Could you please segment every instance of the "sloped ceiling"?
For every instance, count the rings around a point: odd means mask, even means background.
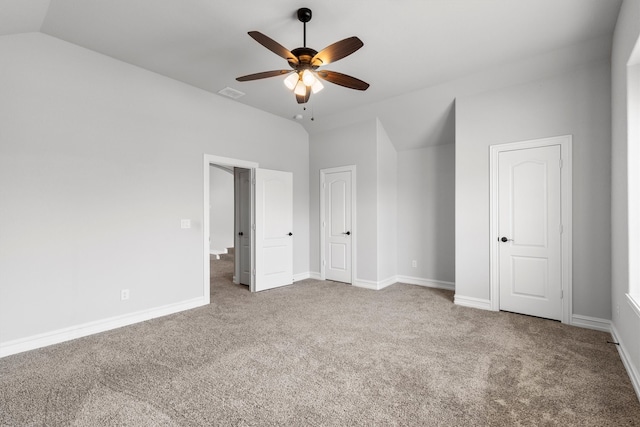
[[[490,72],[554,52],[564,52],[559,58],[593,41],[600,55],[606,55],[610,47],[602,45],[612,34],[622,0],[390,0],[350,1],[244,0],[240,1],[170,0],[1,0],[0,5],[0,35],[22,32],[39,31],[214,93],[228,86],[247,94],[236,101],[293,120],[294,115],[303,114],[301,124],[311,133],[375,116],[380,118],[396,148],[401,150],[447,142],[452,128],[451,108],[457,89],[451,86],[443,93],[439,87],[478,73],[495,74]],[[256,72],[288,68],[285,60],[270,52],[247,35],[250,30],[260,31],[291,50],[302,45],[302,25],[295,16],[299,7],[311,7],[314,16],[307,26],[307,45],[317,50],[354,34],[364,41],[364,47],[352,55],[325,68],[355,76],[372,84],[366,92],[354,91],[327,83],[324,91],[313,96],[305,111],[296,103],[293,94],[284,87],[281,77],[242,83],[236,81],[235,77]]]

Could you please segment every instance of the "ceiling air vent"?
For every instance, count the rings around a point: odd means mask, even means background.
[[[219,94],[226,97],[234,99],[238,99],[246,94],[235,89],[228,87],[226,87],[218,92],[218,94]]]

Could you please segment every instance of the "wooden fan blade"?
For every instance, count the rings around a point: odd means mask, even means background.
[[[312,58],[311,63],[314,66],[326,65],[332,62],[335,62],[353,53],[362,47],[364,44],[359,38],[354,36],[337,42],[325,48],[319,52]]]
[[[322,79],[341,86],[362,91],[366,90],[369,86],[369,84],[363,81],[348,75],[332,71],[325,70],[317,71],[317,75]]]
[[[239,77],[235,79],[242,82],[261,79],[278,76],[291,73],[294,70],[275,70],[273,71],[269,71],[252,74]]]
[[[297,95],[296,93],[296,99],[299,104],[303,104],[308,102],[310,98],[311,92],[311,88],[307,86],[306,85],[306,90],[305,95]]]
[[[265,35],[257,31],[251,31],[247,33],[252,37],[252,38],[265,47],[286,60],[293,63],[297,65],[299,62],[295,55],[283,46],[277,42]]]

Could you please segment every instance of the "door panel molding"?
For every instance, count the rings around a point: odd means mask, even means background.
[[[350,267],[351,271],[350,284],[356,284],[357,260],[357,227],[356,220],[357,216],[356,207],[356,165],[349,165],[338,167],[320,169],[319,191],[320,195],[320,225],[319,229],[320,235],[320,280],[326,280],[327,246],[325,227],[326,220],[325,181],[327,175],[334,173],[350,172],[351,186],[350,190],[351,196],[349,201],[350,203],[351,216],[350,220],[351,224],[350,230],[351,236],[351,252],[350,257],[351,263]]]
[[[553,146],[560,146],[561,167],[560,171],[561,211],[562,230],[561,235],[561,264],[562,314],[561,319],[562,323],[571,324],[572,319],[572,174],[572,134],[553,137],[494,145],[490,146],[490,258],[490,309],[497,312],[500,308],[499,255],[499,248],[498,235],[499,231],[498,168],[498,159],[501,152]]]

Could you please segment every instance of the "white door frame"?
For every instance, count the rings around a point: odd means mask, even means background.
[[[236,159],[204,154],[203,183],[204,190],[203,199],[203,242],[204,246],[203,269],[203,294],[206,304],[210,303],[210,252],[209,248],[210,220],[209,212],[210,200],[210,172],[209,168],[211,164],[233,167],[238,167],[252,170],[251,171],[252,180],[255,173],[255,169],[259,167],[258,163]],[[251,223],[254,224],[254,218],[253,195],[254,187],[251,185],[251,204],[250,208],[251,214]],[[252,250],[251,255],[251,265],[255,266],[255,252]],[[255,247],[254,241],[255,237],[252,229],[251,234],[251,241],[252,249]],[[251,289],[254,285],[254,278],[252,274],[251,281]]]
[[[357,261],[356,252],[357,243],[356,204],[356,166],[353,165],[322,169],[320,171],[320,227],[320,275],[321,280],[326,280],[326,260],[325,217],[325,193],[324,188],[325,177],[327,174],[339,172],[351,172],[351,230],[352,235],[351,246],[351,286],[356,282],[356,267]]]
[[[531,148],[559,145],[561,150],[561,212],[562,230],[561,239],[562,303],[562,323],[572,324],[572,316],[572,135],[564,135],[554,137],[494,145],[490,146],[490,242],[491,247],[490,254],[490,292],[491,310],[499,311],[500,304],[499,297],[500,293],[499,272],[498,212],[498,156],[500,152]]]

